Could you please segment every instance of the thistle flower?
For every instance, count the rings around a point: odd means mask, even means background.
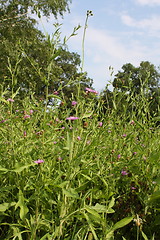
[[[44,160],[39,159],[35,161],[34,162],[34,163],[39,164],[44,163]]]
[[[98,94],[98,92],[94,90],[89,88],[85,88],[86,92],[88,93],[89,92],[93,93]]]
[[[72,101],[72,106],[74,106],[78,103],[76,101]]]
[[[11,102],[15,102],[14,101],[12,98],[8,98],[7,101]]]
[[[98,125],[100,127],[102,127],[103,123],[101,122],[99,122]]]
[[[24,115],[24,119],[30,118],[30,115]]]
[[[76,120],[80,118],[77,117],[71,116],[67,118],[65,119],[67,120]]]
[[[123,170],[121,172],[122,177],[123,176],[128,175],[127,171]]]

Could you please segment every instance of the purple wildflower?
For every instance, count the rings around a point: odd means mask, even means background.
[[[131,190],[135,190],[137,188],[132,186],[131,189]]]
[[[124,134],[123,133],[122,137],[126,137],[128,135]]]
[[[123,170],[121,172],[122,177],[123,176],[128,175],[127,171]]]
[[[7,101],[11,102],[15,102],[14,101],[12,98],[8,98]]]
[[[24,137],[28,136],[27,135],[26,131],[24,131],[23,134]]]
[[[30,113],[31,114],[34,112],[31,108]]]
[[[138,152],[133,152],[133,155],[136,155],[137,153]]]
[[[54,91],[53,93],[54,95],[58,95],[59,94],[58,91]]]
[[[7,121],[9,119],[4,119],[0,121],[0,123],[3,123]]]
[[[78,135],[77,140],[81,140],[81,137],[79,136]]]
[[[40,159],[39,159],[35,161],[34,162],[34,163],[39,164],[43,163],[45,161]]]
[[[72,101],[72,106],[74,106],[78,103],[76,101]]]
[[[120,153],[117,157],[119,160],[121,157]]]
[[[24,115],[24,119],[30,118],[30,115]]]
[[[67,120],[76,120],[80,118],[77,117],[71,116],[67,118],[65,119]]]
[[[134,125],[135,124],[134,120],[131,120],[130,125]]]
[[[98,125],[100,127],[102,127],[103,123],[101,122],[99,122]]]
[[[87,93],[90,92],[97,94],[98,94],[98,92],[94,90],[89,88],[85,88],[85,89]]]
[[[56,144],[58,142],[55,141],[52,143]]]

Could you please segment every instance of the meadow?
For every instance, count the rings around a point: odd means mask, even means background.
[[[117,110],[117,105],[122,103],[115,101],[112,110],[108,106],[104,114],[103,107],[103,101],[98,97],[97,92],[87,88],[83,95],[74,96],[67,102],[57,92],[49,97],[53,100],[50,109],[44,99],[35,98],[33,93],[21,101],[18,98],[18,93],[4,92],[1,97],[0,116],[0,140],[1,144],[0,157],[0,239],[5,240],[105,240],[138,240],[142,239],[160,240],[160,132],[154,118],[148,116],[147,100],[139,95],[139,101],[135,100],[139,112],[123,110],[120,114]]]

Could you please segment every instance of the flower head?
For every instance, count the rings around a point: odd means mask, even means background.
[[[100,127],[102,127],[103,123],[101,122],[99,122],[98,125]]]
[[[98,94],[98,92],[94,90],[89,88],[85,88],[86,92],[88,93],[89,92],[93,93]]]
[[[67,118],[65,119],[67,120],[76,120],[80,118],[77,117],[71,116]]]
[[[79,136],[77,136],[77,140],[81,140],[81,137]]]
[[[78,103],[76,101],[72,101],[72,106],[74,106]]]
[[[30,118],[30,115],[24,115],[24,119]]]
[[[39,164],[43,163],[45,161],[40,159],[39,159],[35,161],[34,162],[34,163]]]
[[[123,176],[128,175],[127,171],[123,170],[121,172],[122,177]]]
[[[11,102],[15,102],[14,101],[12,98],[8,98],[7,101]]]

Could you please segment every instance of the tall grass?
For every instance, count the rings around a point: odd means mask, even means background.
[[[31,97],[23,100],[19,109],[18,104],[18,98],[13,101],[4,97],[1,106],[0,138],[1,142],[0,154],[1,158],[0,170],[1,178],[1,199],[0,210],[1,216],[0,239],[106,239],[127,239],[140,239],[141,237],[150,239],[155,234],[154,239],[158,239],[159,233],[158,210],[152,207],[148,197],[159,189],[159,130],[153,127],[153,123],[144,114],[140,116],[130,112],[131,119],[124,110],[119,114],[116,107],[104,115],[102,111],[101,101],[99,99],[96,108],[94,93],[87,93],[83,99],[76,99],[77,104],[69,108],[65,107],[66,103],[64,102],[63,108],[54,108],[47,111],[42,101]],[[144,100],[137,103],[139,110],[147,104]],[[66,120],[74,110],[76,120]],[[137,223],[137,216],[142,219]],[[90,94],[92,98],[88,101]]]
[[[114,91],[112,100],[113,108],[106,107],[105,114],[103,103],[96,93],[88,91],[81,94],[79,84],[77,84],[78,94],[70,99],[70,103],[66,102],[63,95],[59,96],[58,100],[63,100],[63,104],[57,105],[57,95],[49,96],[46,88],[46,100],[34,97],[34,93],[29,93],[28,97],[20,101],[18,97],[18,90],[14,94],[13,87],[14,71],[11,75],[12,83],[10,90],[2,91],[0,101],[0,140],[1,144],[0,157],[0,239],[5,240],[11,239],[16,240],[77,240],[148,239],[159,239],[160,234],[159,207],[160,170],[159,165],[160,156],[159,131],[148,111],[148,102],[143,93],[143,88],[140,95],[126,95]],[[52,96],[54,105],[48,109],[48,100]],[[48,67],[49,71],[52,63]]]

